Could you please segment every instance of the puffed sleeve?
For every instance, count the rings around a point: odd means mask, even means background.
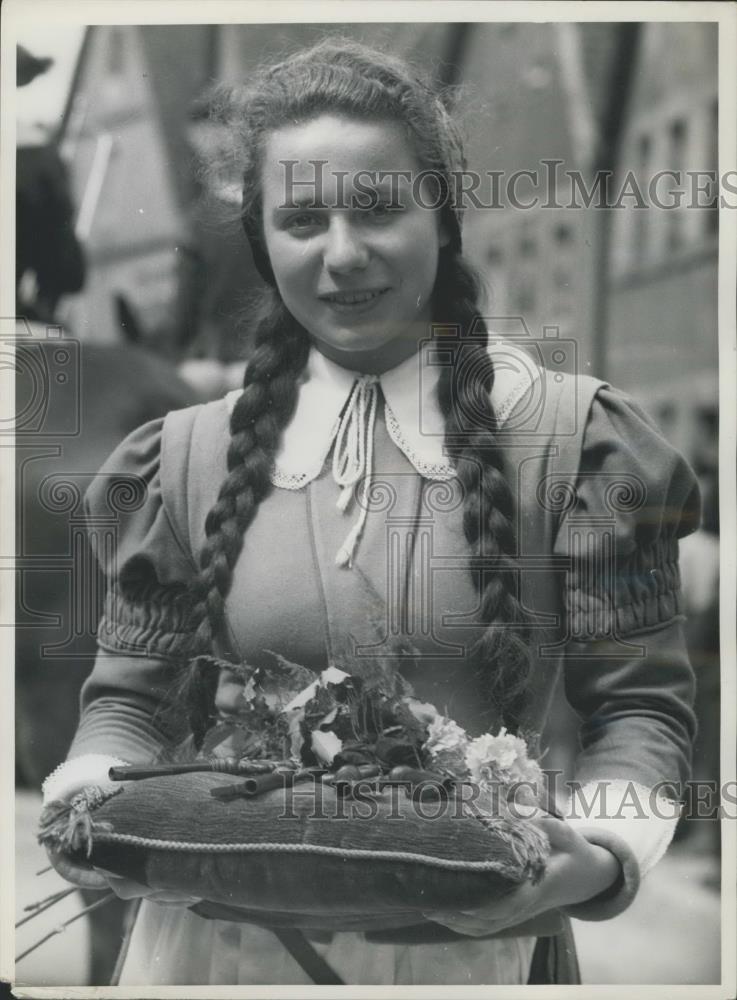
[[[177,469],[168,469],[169,487],[164,489],[162,471],[163,418],[146,424],[128,436],[109,458],[87,492],[85,503],[89,536],[107,583],[105,607],[98,629],[98,657],[82,692],[80,724],[68,757],[105,753],[132,763],[154,759],[163,747],[182,735],[169,730],[159,709],[171,692],[190,642],[187,589],[196,572],[179,511],[173,509],[186,488],[178,481]],[[170,462],[184,467],[187,459],[186,447],[173,447]]]
[[[587,832],[588,839],[616,850],[628,883],[610,902],[592,901],[571,910],[573,915],[600,920],[624,908],[638,881],[662,855],[672,837],[679,812],[673,801],[690,773],[692,743],[695,735],[694,678],[685,642],[678,562],[678,540],[698,527],[700,504],[696,478],[683,457],[667,443],[646,413],[625,394],[603,386],[593,400],[585,429],[573,505],[560,525],[554,553],[569,558],[565,597],[569,639],[565,659],[565,689],[569,702],[581,718],[580,749],[568,819]],[[663,792],[667,782],[676,791]]]

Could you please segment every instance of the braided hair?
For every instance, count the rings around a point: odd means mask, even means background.
[[[483,559],[483,569],[472,574],[480,592],[480,620],[487,626],[469,656],[484,671],[485,687],[509,727],[518,728],[528,702],[529,646],[530,641],[529,616],[519,599],[516,560],[515,503],[503,466],[503,453],[497,438],[497,421],[490,395],[494,380],[494,366],[487,348],[488,329],[477,311],[479,288],[475,274],[459,255],[453,255],[437,278],[436,301],[452,308],[453,323],[460,328],[461,338],[453,345],[454,363],[443,366],[437,386],[437,398],[445,420],[445,448],[455,467],[463,498],[463,531],[471,552]]]
[[[258,268],[268,285],[256,333],[256,348],[246,368],[243,391],[232,410],[226,477],[205,523],[206,542],[201,554],[199,575],[192,589],[193,657],[185,683],[190,725],[199,744],[213,712],[216,674],[198,654],[207,653],[224,622],[225,604],[245,533],[271,487],[270,476],[282,433],[295,410],[299,380],[307,361],[310,338],[281,301],[265,245],[262,224],[261,175],[265,142],[273,131],[332,112],[364,120],[399,122],[404,126],[422,167],[436,183],[441,216],[450,240],[441,248],[433,301],[435,317],[460,327],[463,340],[486,330],[476,318],[477,282],[461,255],[460,211],[450,196],[453,172],[465,166],[459,132],[432,86],[402,60],[351,41],[328,39],[254,75],[245,89],[229,92],[214,104],[214,113],[230,126],[243,172],[242,222]],[[472,654],[490,677],[489,688],[511,726],[517,721],[524,692],[528,661],[523,610],[515,593],[513,504],[495,437],[495,417],[489,395],[495,372],[483,342],[468,346],[470,379],[455,364],[439,381],[438,398],[446,423],[446,443],[464,492],[464,532],[472,552],[492,558],[492,570],[472,574],[483,591],[481,605],[487,628]],[[469,412],[469,402],[479,421],[470,434],[464,432],[460,414]]]

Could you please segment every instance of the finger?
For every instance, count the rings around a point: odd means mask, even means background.
[[[451,911],[441,911],[444,915],[466,919],[477,922],[489,922],[504,921],[526,911],[536,900],[539,895],[539,888],[526,882],[516,887],[512,892],[500,898],[494,898],[480,905],[460,907]]]
[[[466,919],[455,913],[446,913],[434,911],[424,912],[421,914],[425,919],[448,926],[454,923],[461,923]]]
[[[144,897],[162,905],[192,905],[201,901],[200,897],[196,897],[173,890],[154,890],[144,884],[97,867],[94,871],[105,877],[107,884],[116,894],[120,898],[126,900]]]
[[[531,821],[541,832],[545,834],[552,848],[565,849],[569,846],[574,838],[575,831],[562,819],[549,814],[542,814]]]
[[[465,918],[460,918],[453,914],[444,914],[430,913],[423,916],[457,933],[467,936],[477,937],[490,936],[507,924],[498,925],[490,922],[481,922]]]
[[[155,893],[147,897],[158,905],[169,906],[181,906],[190,907],[202,901],[200,897],[189,896],[179,893]]]
[[[145,896],[148,890],[135,884],[128,883],[122,881],[110,881],[110,887],[115,894],[121,899],[126,900],[130,900],[139,898]]]
[[[102,869],[94,869],[104,875],[110,888],[122,899],[134,899],[149,894],[152,890],[143,884]]]
[[[510,918],[516,918],[519,914],[524,913],[536,902],[540,894],[539,886],[532,886],[529,882],[525,882],[510,893],[499,899],[494,899],[485,904],[473,907],[467,907],[453,912],[476,921],[504,921]]]
[[[482,935],[496,933],[506,928],[515,926],[549,909],[550,904],[540,885],[533,886],[526,882],[503,900],[496,900],[484,906],[451,911],[434,911],[424,914],[427,918],[464,934]]]
[[[458,926],[484,928],[489,928],[493,929],[498,926],[510,926],[527,918],[527,908],[517,908],[513,910],[488,912],[479,911],[451,912],[431,912],[424,915],[429,919],[447,926]]]
[[[546,831],[554,831],[566,827],[566,823],[564,819],[547,812],[541,811],[533,818],[532,822],[540,828]]]
[[[67,856],[62,853],[50,853],[49,857],[55,869],[64,879],[81,888],[93,890],[102,890],[108,887],[106,879],[91,867],[85,867],[69,860]]]

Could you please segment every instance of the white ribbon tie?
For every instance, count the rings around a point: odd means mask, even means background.
[[[341,490],[337,503],[338,509],[345,513],[354,495],[356,484],[363,479],[362,497],[359,502],[360,510],[357,522],[348,534],[336,557],[336,565],[350,568],[366,521],[373,461],[373,439],[379,392],[378,388],[379,380],[377,375],[365,375],[356,381],[339,422],[333,452],[333,478]]]

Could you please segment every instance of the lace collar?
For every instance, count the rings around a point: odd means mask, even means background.
[[[420,475],[430,480],[447,480],[455,477],[455,470],[444,452],[444,419],[434,393],[442,366],[442,340],[424,343],[419,352],[379,377],[369,376],[343,368],[328,359],[313,347],[309,356],[294,416],[285,430],[272,474],[272,483],[281,489],[300,490],[320,474],[340,430],[341,416],[355,388],[378,381],[384,395],[386,424],[389,435]],[[540,370],[525,351],[508,341],[490,337],[489,353],[494,362],[495,372],[492,400],[500,427],[507,420],[514,407],[540,377]],[[238,389],[225,396],[230,411],[242,390]]]

